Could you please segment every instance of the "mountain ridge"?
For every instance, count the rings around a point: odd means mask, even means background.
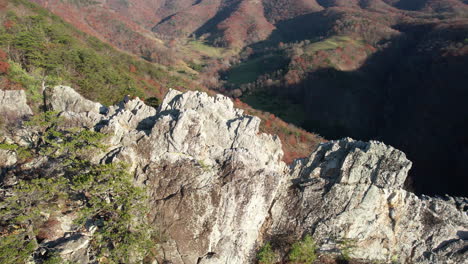
[[[366,142],[344,139],[321,144],[308,158],[296,160],[290,167],[281,161],[281,141],[275,136],[258,133],[260,118],[242,114],[242,110],[236,109],[230,99],[221,95],[211,97],[204,93],[170,91],[158,110],[145,105],[140,99],[125,100],[102,111],[101,106],[86,100],[69,87],[58,86],[46,89],[46,105],[63,119],[61,127],[77,127],[99,131],[110,136],[104,141],[110,148],[102,153],[91,153],[93,161],[107,164],[125,162],[133,178],[133,184],[147,186],[150,207],[149,218],[165,238],[158,243],[157,262],[188,263],[254,263],[256,250],[264,243],[271,242],[279,260],[286,259],[290,244],[309,233],[317,243],[320,254],[335,256],[340,252],[339,240],[345,238],[353,242],[352,258],[369,261],[417,263],[463,262],[467,253],[462,250],[467,242],[464,233],[468,225],[466,198],[417,196],[401,189],[411,165],[404,153],[377,141]],[[78,250],[93,237],[88,235],[84,241],[65,240],[66,244],[58,244],[53,250],[65,259],[87,264],[93,258],[92,251]],[[2,156],[9,157],[9,169],[2,171],[6,180],[21,174],[15,168],[17,152],[1,150]],[[34,161],[44,157],[38,156],[26,162],[38,171],[49,170],[48,164]],[[18,139],[14,133],[2,140],[15,143]],[[57,219],[61,219],[72,216],[65,212]],[[34,131],[22,131],[27,134]]]
[[[468,201],[464,187],[466,167],[466,110],[464,106],[468,45],[466,0],[423,0],[289,1],[211,0],[143,1],[34,0],[96,37],[92,38],[34,4],[23,0],[1,1],[0,58],[0,162],[2,187],[0,191],[0,246],[7,254],[22,254],[21,258],[42,263],[59,259],[86,263],[114,261],[127,263],[145,257],[144,261],[160,263],[254,263],[268,245],[275,262],[291,262],[292,248],[313,238],[320,263],[340,263],[350,257],[350,263],[463,263],[467,258]],[[38,209],[22,218],[15,217],[16,198],[36,203]],[[96,148],[72,159],[60,156],[69,146],[91,143]],[[77,225],[78,212],[93,210],[92,203],[102,207],[82,225]],[[282,118],[336,140],[328,141],[283,122]],[[109,222],[119,225],[125,218],[143,224],[138,227],[130,222],[106,234]],[[47,193],[38,200],[21,189],[36,188]],[[93,185],[93,192],[81,191],[90,177],[104,181]],[[119,238],[129,238],[127,234],[144,237],[141,242],[130,238],[128,250]],[[128,214],[132,204],[149,209],[143,213]],[[109,188],[106,178],[114,173],[116,184]],[[115,189],[124,191],[133,201],[125,200]],[[148,198],[133,195],[144,189]],[[57,193],[43,186],[70,191]],[[229,95],[235,99],[216,94],[207,88]],[[424,194],[450,193],[433,197]],[[369,139],[356,141],[346,136]]]
[[[34,112],[38,112],[41,102],[42,87],[60,84],[71,85],[87,98],[110,106],[125,95],[141,97],[146,103],[158,106],[169,88],[210,91],[196,80],[197,72],[186,65],[174,66],[166,66],[143,59],[113,47],[75,28],[47,10],[29,1],[16,0],[6,2],[4,8],[0,10],[0,20],[2,25],[0,33],[0,84],[3,90],[26,90],[28,101]],[[309,148],[316,145],[324,139],[291,125],[272,114],[254,109],[239,100],[235,100],[236,106],[261,117],[263,121],[261,129],[266,132],[277,134],[284,140],[285,160],[289,163],[295,158],[305,156]],[[196,50],[196,57],[188,65],[199,69],[203,63],[208,63],[203,59],[210,54],[223,57],[223,49],[210,47],[199,41],[191,41],[181,53],[186,53],[190,50]]]

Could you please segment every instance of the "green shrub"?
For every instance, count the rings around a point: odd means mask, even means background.
[[[145,102],[146,105],[151,106],[155,108],[158,108],[160,104],[160,102],[158,98],[154,97],[150,97],[146,99]]]
[[[203,70],[204,66],[203,64],[199,64],[195,62],[191,61],[189,61],[188,64],[189,67],[198,72],[201,72]]]
[[[29,260],[37,245],[27,237],[27,232],[22,229],[15,229],[12,233],[5,235],[0,236],[0,263],[6,264],[10,264],[25,263]]]
[[[30,257],[37,247],[35,236],[38,227],[42,224],[44,220],[41,213],[48,213],[58,209],[59,201],[63,201],[67,195],[65,191],[66,180],[62,178],[52,178],[50,179],[42,178],[30,180],[20,180],[18,184],[11,190],[14,195],[5,199],[4,201],[0,202],[0,222],[4,229],[5,236],[0,237],[0,263],[25,263]]]
[[[317,257],[316,254],[316,248],[317,250],[315,243],[310,235],[306,235],[303,239],[302,241],[299,241],[293,244],[291,250],[289,254],[289,260],[294,263],[309,264],[313,263]]]
[[[14,151],[16,152],[19,159],[21,160],[25,160],[33,156],[33,154],[30,149],[26,148],[27,147],[22,147],[15,144],[0,143],[0,149],[5,150]]]
[[[94,223],[98,228],[91,241],[91,248],[97,256],[106,258],[112,263],[130,263],[137,262],[150,254],[152,243],[153,228],[147,223],[146,216],[148,212],[146,193],[144,189],[133,185],[132,178],[124,164],[95,164],[86,158],[90,151],[95,152],[106,148],[101,142],[106,135],[92,131],[80,129],[60,130],[60,120],[55,112],[49,112],[33,117],[26,125],[34,127],[38,131],[39,137],[38,143],[29,151],[38,155],[47,156],[57,172],[41,176],[29,175],[9,190],[13,195],[0,202],[0,225],[5,228],[0,240],[0,263],[23,263],[37,248],[35,237],[39,227],[47,220],[44,215],[63,210],[64,205],[69,210],[78,212],[79,216],[75,224],[83,229],[86,223]],[[21,147],[9,144],[1,144],[0,148],[16,151]],[[48,260],[52,263],[61,262],[55,257]]]
[[[0,49],[8,50],[10,69],[8,75],[8,79],[26,89],[28,96],[33,101],[40,99],[41,82],[45,80],[47,86],[61,84],[73,85],[82,94],[86,97],[107,104],[111,104],[121,99],[124,95],[129,94],[140,96],[144,96],[144,89],[149,88],[141,80],[151,77],[154,81],[171,82],[172,77],[165,71],[153,64],[142,62],[129,55],[121,53],[95,38],[87,36],[73,28],[45,10],[28,1],[18,0],[18,4],[28,6],[32,12],[28,14],[15,15],[13,11],[10,16],[16,21],[8,29],[0,27]],[[136,65],[143,71],[154,68],[147,76],[144,72],[130,73],[127,65]],[[0,24],[5,20],[0,18]]]
[[[143,220],[148,212],[146,204],[147,201],[144,190],[133,185],[131,175],[127,173],[126,168],[123,164],[108,164],[104,165],[94,165],[88,172],[79,174],[74,177],[72,186],[76,192],[85,193],[91,198],[86,199],[89,206],[81,210],[81,216],[77,223],[84,226],[90,219],[102,225],[94,235],[92,243],[93,248],[99,256],[104,257],[117,263],[130,263],[132,258],[141,258],[147,256],[152,245],[152,236],[154,232],[151,226]]]
[[[342,238],[337,241],[338,242],[338,246],[340,250],[341,256],[342,259],[348,261],[351,259],[352,252],[356,246],[356,241],[352,239],[346,238]]]
[[[268,241],[263,247],[261,247],[257,255],[258,263],[261,264],[271,264],[276,263],[277,255],[272,249],[271,245]]]
[[[25,89],[29,99],[36,103],[41,101],[42,96],[39,90],[41,85],[41,82],[39,77],[29,73],[25,70],[24,70],[20,64],[12,61],[9,61],[10,66],[7,77],[13,82],[21,85]]]

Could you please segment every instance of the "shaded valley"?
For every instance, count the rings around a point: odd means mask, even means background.
[[[370,40],[362,34],[349,38],[329,37],[321,31],[324,27],[315,29],[316,21],[324,17],[318,14],[312,14],[281,23],[269,40],[251,47],[261,55],[266,46],[275,47],[280,43],[292,41],[296,44],[281,50],[289,56],[289,65],[275,64],[280,68],[268,73],[261,73],[256,81],[236,86],[245,94],[241,99],[256,107],[276,114],[286,120],[328,139],[338,139],[346,136],[366,140],[380,140],[405,151],[414,163],[406,187],[420,194],[447,194],[463,196],[467,194],[466,164],[468,144],[466,133],[468,126],[468,109],[466,105],[468,76],[466,71],[468,64],[467,32],[468,26],[465,20],[403,22],[388,26],[388,34],[374,34]],[[238,68],[251,66],[260,59],[254,57],[228,71],[226,80],[235,84]],[[267,53],[262,58],[268,58],[273,52]],[[236,96],[240,93],[234,89],[232,95]],[[360,43],[352,43],[356,39],[362,39]],[[369,43],[376,49],[368,48]]]

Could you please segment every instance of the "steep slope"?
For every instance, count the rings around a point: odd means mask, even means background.
[[[456,0],[419,0],[415,1],[397,1],[392,5],[400,9],[413,11],[432,12],[442,13],[445,12],[462,14],[467,11],[467,6],[462,1]]]
[[[315,1],[317,0],[295,0],[291,1],[279,0],[273,0],[271,1],[267,0],[263,0],[264,12],[267,19],[272,23],[284,20],[291,19],[298,16],[316,12],[323,10],[324,8]]]
[[[193,83],[180,74],[171,72],[160,65],[152,64],[117,50],[95,38],[81,32],[46,10],[28,1],[17,0],[8,2],[0,12],[1,16],[0,21],[3,25],[0,29],[0,49],[2,49],[0,60],[3,66],[0,76],[2,89],[26,89],[29,101],[35,104],[39,103],[42,86],[53,85],[65,83],[75,85],[79,91],[88,97],[109,104],[113,103],[126,94],[137,95],[144,97],[157,97],[161,99],[169,87],[196,87]]]
[[[415,163],[415,169],[410,175],[417,193],[465,195],[461,182],[465,182],[463,160],[466,155],[466,138],[458,132],[452,137],[452,130],[463,131],[466,112],[461,101],[466,94],[462,88],[466,80],[466,40],[468,8],[465,0],[339,0],[295,1],[208,0],[196,1],[186,0],[146,2],[130,0],[126,4],[109,1],[93,6],[100,14],[89,27],[98,29],[110,43],[151,60],[182,64],[178,71],[188,73],[210,88],[245,101],[259,109],[268,111],[296,125],[331,139],[349,135],[362,139],[383,139],[404,150]],[[142,53],[139,44],[136,52],[128,41],[133,39],[136,31],[163,39],[165,50]],[[228,52],[190,53],[194,37],[203,41],[202,48],[212,51],[210,45],[224,46]],[[145,29],[120,30],[117,22],[106,23],[116,16],[127,24],[138,25]],[[451,159],[445,159],[444,164],[436,162],[439,156],[446,157],[456,145],[458,159],[453,167]],[[83,3],[65,1],[63,10],[87,10]],[[147,23],[141,20],[146,13],[137,14],[132,10],[151,10]],[[448,170],[453,178],[446,182],[441,175]],[[104,33],[109,29],[120,32],[118,37]],[[285,136],[296,142],[301,137]],[[86,17],[88,12],[76,13],[81,17]],[[54,2],[49,9],[62,5]],[[104,21],[99,21],[99,17],[105,17]],[[182,57],[187,63],[179,62]],[[187,35],[192,40],[187,43]],[[169,57],[162,60],[158,57]]]
[[[243,114],[242,110],[236,109],[229,98],[219,95],[211,97],[204,93],[170,91],[158,110],[145,105],[140,99],[126,100],[108,108],[84,99],[69,87],[58,86],[46,90],[46,106],[60,113],[62,121],[58,130],[75,126],[98,130],[108,135],[105,141],[109,148],[89,154],[96,163],[116,164],[120,161],[125,162],[135,184],[147,187],[150,211],[147,216],[158,232],[156,256],[157,262],[188,263],[255,263],[255,251],[266,242],[271,242],[277,255],[275,261],[288,261],[286,256],[291,244],[308,233],[315,239],[320,255],[331,256],[340,250],[340,240],[354,241],[351,257],[372,261],[410,263],[462,263],[466,258],[468,220],[466,198],[417,196],[401,188],[412,164],[403,152],[376,141],[364,142],[345,139],[321,144],[308,158],[297,160],[291,168],[281,161],[281,143],[277,137],[259,133],[260,118]],[[94,258],[93,241],[103,226],[99,219],[91,220],[85,228],[76,229],[70,223],[74,216],[73,211],[62,210],[54,215],[56,232],[60,235],[61,223],[68,223],[72,236],[59,235],[37,245],[36,259],[46,258],[54,253],[64,259],[87,263]],[[19,153],[11,150],[0,150],[0,157],[9,157],[9,166],[2,170],[2,179],[14,184],[14,179],[26,180],[22,168],[33,168],[39,177],[66,177],[55,162],[36,155],[25,161],[15,160]],[[17,133],[31,134],[41,132],[27,129],[7,134],[1,141],[26,146]],[[109,252],[99,256],[104,259]]]
[[[209,38],[214,44],[238,48],[266,39],[274,28],[271,23],[301,15],[322,10],[323,8],[313,1],[296,0],[288,3],[281,1],[223,0],[207,0],[195,1],[191,0],[151,1],[87,1],[33,0],[66,20],[82,30],[110,43],[117,47],[159,62],[170,63],[171,54],[161,58],[158,53],[167,53],[171,52],[156,37],[165,40],[184,38],[194,33],[200,36],[204,34],[213,35]],[[153,35],[149,30],[155,31]]]
[[[356,48],[352,41],[339,41],[335,38],[308,45],[298,46],[300,56],[293,57],[287,69],[283,82],[274,81],[275,85],[268,87],[269,91],[275,91],[282,98],[287,97],[304,107],[306,118],[299,125],[313,131],[317,131],[329,139],[337,138],[349,135],[363,139],[379,138],[405,150],[415,163],[414,169],[411,174],[415,190],[419,193],[443,194],[448,193],[463,195],[467,192],[459,183],[466,183],[464,162],[452,158],[439,163],[439,156],[448,157],[454,149],[458,150],[456,156],[465,156],[466,136],[457,132],[466,130],[464,123],[468,115],[462,99],[468,96],[463,84],[468,81],[464,72],[468,62],[467,44],[464,39],[468,30],[466,23],[460,22],[447,22],[449,23],[408,24],[397,27],[400,32],[388,42],[385,49],[377,50],[362,44]],[[441,175],[448,171],[450,175],[450,180]]]
[[[4,9],[0,10],[1,17],[0,21],[4,25],[0,30],[0,48],[6,52],[0,52],[0,88],[11,90],[25,90],[28,96],[28,102],[36,113],[40,106],[42,90],[47,86],[61,84],[73,84],[77,90],[88,98],[109,105],[126,95],[148,99],[146,103],[157,106],[170,87],[181,90],[191,89],[208,90],[194,81],[195,75],[180,70],[151,63],[120,51],[76,29],[48,11],[30,2],[18,0],[4,4]],[[287,143],[283,145],[286,154],[284,159],[289,163],[295,158],[306,156],[311,147],[324,140],[320,137],[288,124],[271,114],[256,110],[238,100],[235,105],[261,117],[265,122],[262,130],[269,133],[279,134]],[[192,54],[197,53],[193,59],[201,60],[210,54],[222,52],[199,42],[193,40],[188,47],[193,47]],[[193,65],[204,62],[194,61]]]
[[[210,23],[215,27],[209,30],[217,31],[216,27],[226,19],[236,20],[240,16],[247,16],[253,20],[249,34],[259,34],[268,27],[262,15],[254,15],[248,13],[262,11],[261,2],[243,1],[204,0],[200,1],[137,1],[133,0],[127,1],[64,1],[56,0],[50,1],[34,0],[82,30],[110,43],[115,46],[122,49],[155,61],[167,64],[174,64],[169,60],[177,54],[170,55],[171,50],[166,47],[163,42],[159,41],[156,37],[166,40],[188,36]],[[244,32],[237,32],[244,29],[238,25],[233,25],[233,29],[228,31],[226,36],[222,33],[227,29],[221,27],[219,31],[222,38],[226,37],[226,43],[230,45],[233,37],[246,38],[239,41],[249,43],[258,40]],[[242,44],[232,43],[234,47]],[[232,30],[234,36],[228,36]],[[237,8],[242,8],[236,13]]]
[[[203,0],[192,4],[177,8],[177,12],[166,14],[164,18],[152,27],[152,30],[157,33],[159,37],[166,38],[185,37],[190,35],[201,27],[216,15],[222,5],[221,1]]]
[[[150,30],[149,24],[155,23],[160,20],[154,11],[160,6],[153,1],[87,1],[83,0],[69,1],[54,0],[50,1],[38,0],[32,1],[40,4],[73,25],[77,28],[106,42],[120,49],[127,51],[151,61],[166,64],[173,64],[175,56]]]
[[[428,14],[441,16],[446,18],[461,17],[466,17],[468,7],[463,2],[456,0],[432,1],[428,0],[414,1],[405,0],[399,1],[366,0],[354,1],[329,0],[311,1],[298,0],[290,1],[214,0],[138,1],[134,0],[122,1],[54,1],[34,0],[81,29],[98,37],[118,47],[136,54],[168,63],[171,56],[164,58],[158,58],[158,52],[166,53],[170,52],[149,30],[153,30],[160,39],[182,39],[194,33],[198,36],[204,35],[217,45],[225,45],[238,48],[266,39],[275,27],[278,22],[297,18],[301,16],[316,13],[325,9],[333,9],[350,14],[354,13],[377,16],[427,17]],[[371,25],[364,25],[365,29]]]
[[[467,82],[464,70],[467,64],[467,43],[465,39],[468,29],[465,17],[468,13],[464,4],[456,11],[437,9],[416,12],[399,9],[396,3],[383,4],[379,1],[319,1],[319,4],[326,6],[326,10],[277,23],[277,29],[266,43],[252,47],[253,51],[249,59],[233,67],[224,74],[227,83],[224,88],[231,96],[238,96],[260,109],[268,110],[310,131],[314,131],[329,139],[339,138],[348,135],[362,139],[380,139],[404,150],[415,163],[410,179],[417,193],[466,195],[466,190],[460,186],[466,184],[464,163],[450,158],[438,163],[440,156],[450,156],[449,150],[458,149],[456,156],[465,157],[466,137],[454,131],[463,131],[467,128],[462,124],[468,115],[461,98],[467,97],[463,84]],[[292,118],[288,112],[301,113],[300,118]],[[284,103],[279,107],[270,103],[281,99]],[[242,78],[247,69],[256,74]],[[450,170],[450,181],[441,175]],[[281,63],[270,64],[271,58]],[[255,71],[262,66],[266,71]]]
[[[220,43],[218,44],[236,47],[240,48],[248,44],[251,44],[266,39],[274,29],[274,26],[268,22],[264,15],[262,2],[249,0],[251,1],[241,1],[228,18],[224,20],[216,26],[216,30],[213,37],[215,44]]]
[[[199,35],[208,34],[210,40],[217,45],[237,48],[241,48],[246,45],[266,39],[273,29],[275,27],[264,18],[262,2],[258,1],[244,0],[242,1],[202,1],[165,18],[157,25],[152,29],[159,34],[168,37],[183,37],[195,33]]]

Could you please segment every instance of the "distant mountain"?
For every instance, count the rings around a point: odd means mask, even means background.
[[[87,97],[108,104],[114,103],[127,93],[144,98],[156,97],[161,99],[169,87],[195,87],[194,82],[182,75],[156,64],[152,64],[116,49],[92,36],[85,34],[43,8],[26,0],[17,0],[13,1],[5,1],[0,7],[0,62],[1,66],[0,77],[1,88],[9,90],[22,89],[26,90],[31,104],[37,106],[41,103],[39,99],[42,86],[61,84],[67,84],[72,85],[79,91]]]
[[[468,6],[459,0],[385,0],[294,0],[290,1],[280,0],[265,0],[261,1],[243,0],[162,0],[158,1],[140,0],[65,0],[32,0],[49,9],[82,30],[110,43],[120,48],[145,57],[163,61],[168,58],[158,58],[157,53],[166,53],[170,51],[157,39],[177,39],[193,35],[206,37],[215,45],[241,48],[247,45],[267,39],[273,31],[277,30],[278,23],[314,13],[325,19],[336,20],[337,13],[341,16],[361,16],[365,18],[372,17],[377,20],[377,25],[386,23],[380,20],[399,19],[431,15],[467,18]],[[352,22],[352,19],[344,19],[344,21]],[[384,12],[386,17],[382,17]]]
[[[161,38],[165,39],[183,37],[193,34],[209,34],[212,41],[218,44],[239,47],[265,39],[274,28],[273,23],[278,20],[291,18],[296,16],[324,9],[313,1],[296,0],[292,1],[258,1],[244,0],[240,1],[226,0],[167,0],[163,1],[127,0],[95,1],[81,0],[33,0],[51,10],[79,28],[104,40],[108,41],[118,47],[136,53],[150,52],[162,48],[149,32],[153,31]]]
[[[114,103],[127,95],[140,97],[148,104],[156,107],[170,88],[183,91],[190,90],[209,91],[198,82],[199,71],[210,60],[210,56],[222,57],[224,49],[209,46],[200,41],[191,41],[175,50],[165,43],[164,48],[170,49],[169,53],[156,53],[170,59],[167,66],[148,61],[147,57],[141,58],[123,51],[79,30],[52,13],[36,4],[26,0],[0,1],[0,90],[26,90],[29,105],[37,112],[42,106],[42,91],[44,87],[62,84],[72,86],[87,98],[109,105]],[[323,138],[288,124],[271,114],[253,109],[239,100],[235,100],[236,107],[242,108],[248,113],[258,115],[263,121],[261,131],[277,135],[284,140],[283,146],[285,153],[284,159],[289,163],[295,158],[306,156]],[[176,53],[181,57],[190,56],[191,60],[185,63],[170,52]],[[65,0],[62,4],[69,4]]]
[[[120,49],[130,52],[149,61],[161,63],[193,79],[199,84],[231,96],[237,97],[258,109],[270,112],[296,125],[323,135],[329,139],[346,136],[367,139],[377,138],[404,150],[416,162],[411,173],[417,193],[466,194],[459,183],[464,177],[467,142],[463,132],[467,127],[460,121],[468,118],[463,101],[466,97],[468,42],[468,1],[456,0],[229,0],[162,0],[158,1],[140,0],[33,0],[57,14],[77,27]],[[456,160],[448,159],[444,162],[435,162],[439,155],[447,157],[454,146],[460,146]],[[445,181],[444,174],[450,174],[453,180]],[[408,140],[415,137],[419,140]]]
[[[303,113],[302,118],[285,118],[297,125],[318,133],[329,139],[335,139],[347,136],[362,139],[378,139],[405,150],[409,157],[415,161],[411,173],[412,185],[418,193],[467,195],[462,183],[466,183],[466,150],[468,146],[465,133],[467,129],[468,110],[464,105],[468,92],[465,88],[468,81],[466,70],[468,66],[468,34],[467,5],[459,1],[426,1],[418,7],[409,7],[409,1],[392,2],[374,1],[317,1],[327,9],[277,23],[277,28],[269,38],[260,45],[252,45],[253,51],[249,58],[231,68],[224,73],[227,83],[222,86],[223,91],[242,98],[255,107],[277,113],[286,113],[290,109]],[[271,102],[280,98],[289,105],[274,106]]]

